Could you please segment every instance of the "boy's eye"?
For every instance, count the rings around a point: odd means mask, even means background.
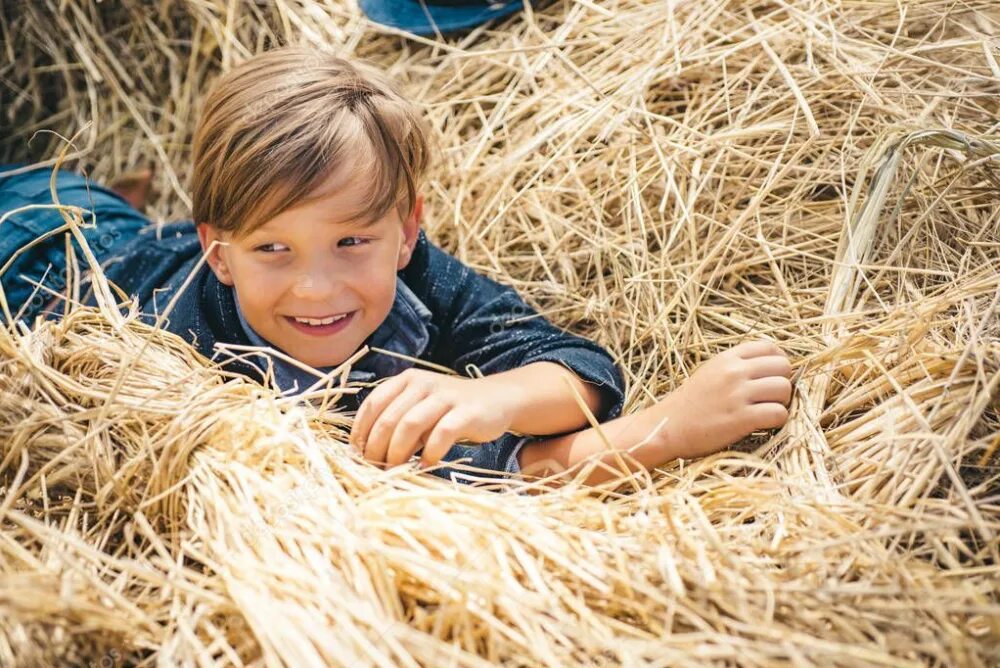
[[[283,248],[287,248],[283,244],[277,243],[267,243],[269,244],[264,244],[255,248],[256,251],[267,253],[272,253]],[[277,249],[274,247],[279,247]]]
[[[272,254],[289,248],[283,244],[277,243],[267,243],[256,247],[254,250],[268,254]],[[355,236],[342,239],[337,244],[343,247],[351,247],[360,246],[368,243],[370,239]]]
[[[365,238],[356,236],[354,237],[349,237],[342,239],[339,243],[348,247],[358,246],[366,244],[369,240]]]

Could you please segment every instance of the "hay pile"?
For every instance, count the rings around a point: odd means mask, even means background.
[[[0,665],[540,665],[996,665],[1000,660],[1000,502],[997,470],[1000,427],[1000,143],[1000,11],[993,0],[557,1],[470,36],[430,44],[364,30],[364,22],[347,3],[189,1],[155,5],[44,1],[4,10],[2,158],[50,159],[64,146],[41,127],[81,136],[68,153],[105,180],[145,159],[157,161],[159,192],[150,213],[158,222],[188,215],[188,148],[201,93],[217,73],[249,53],[286,41],[333,45],[383,64],[422,102],[442,136],[443,157],[427,188],[429,233],[463,260],[515,286],[559,324],[590,335],[616,353],[629,380],[629,410],[671,391],[703,359],[748,337],[772,336],[792,355],[798,372],[790,423],[778,433],[755,435],[737,448],[598,491],[572,485],[538,496],[464,489],[403,469],[381,472],[358,461],[343,444],[346,417],[306,403],[285,402],[249,382],[228,382],[177,338],[141,324],[107,292],[100,310],[73,309],[62,321],[0,335]]]

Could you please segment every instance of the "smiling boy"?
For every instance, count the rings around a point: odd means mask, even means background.
[[[612,478],[625,450],[644,468],[713,452],[758,429],[778,427],[787,419],[791,371],[787,358],[772,342],[744,343],[706,362],[681,388],[646,409],[621,417],[624,395],[621,373],[605,350],[589,340],[558,330],[511,289],[477,273],[434,245],[421,229],[423,202],[420,189],[430,161],[429,129],[417,110],[381,72],[365,64],[292,46],[256,55],[221,77],[207,99],[194,138],[193,220],[139,231],[101,257],[108,278],[138,299],[149,318],[178,296],[166,326],[212,357],[219,342],[263,346],[279,353],[270,356],[279,390],[299,393],[318,378],[302,365],[324,372],[336,368],[365,345],[391,353],[370,352],[353,365],[349,379],[370,385],[343,398],[342,409],[357,412],[349,441],[368,460],[383,467],[403,464],[419,453],[421,465],[452,462],[434,473],[462,482],[514,473],[545,475],[573,469],[595,454],[609,467],[592,470],[585,482],[593,484]],[[222,369],[265,380],[258,365],[236,357],[223,363]],[[474,378],[419,369],[409,357],[461,372],[474,366],[484,375]],[[475,471],[463,475],[454,461],[467,457]],[[602,426],[591,429],[577,395]],[[190,286],[176,294],[191,273]]]

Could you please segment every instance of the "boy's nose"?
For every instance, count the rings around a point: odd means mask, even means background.
[[[308,272],[299,274],[295,280],[292,289],[293,293],[296,297],[314,299],[327,297],[334,292],[334,282],[329,275],[324,272]]]

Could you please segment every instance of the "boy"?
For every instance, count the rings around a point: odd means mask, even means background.
[[[164,226],[158,240],[150,227],[104,251],[107,278],[138,298],[151,323],[204,257],[206,262],[179,298],[166,326],[212,358],[216,342],[270,346],[278,388],[299,393],[316,380],[302,365],[329,372],[366,345],[463,372],[473,364],[484,376],[470,379],[417,368],[406,358],[372,351],[353,365],[350,380],[384,382],[343,399],[342,408],[357,411],[349,441],[366,459],[378,465],[397,466],[419,453],[423,467],[468,456],[479,475],[464,475],[450,466],[434,472],[462,483],[506,473],[545,475],[572,469],[596,452],[609,467],[596,467],[584,481],[594,485],[616,475],[619,450],[626,450],[645,467],[713,452],[757,429],[778,427],[786,421],[790,389],[788,360],[774,344],[761,341],[742,344],[708,361],[675,393],[637,413],[620,417],[624,397],[622,376],[606,351],[586,339],[559,331],[530,307],[512,290],[476,273],[432,244],[420,229],[423,202],[419,189],[429,163],[428,130],[416,109],[373,67],[301,48],[282,48],[257,55],[223,76],[208,97],[194,138],[193,220]],[[257,365],[232,358],[222,368],[264,380]],[[576,394],[603,426],[591,429]],[[482,445],[454,445],[465,439]]]

